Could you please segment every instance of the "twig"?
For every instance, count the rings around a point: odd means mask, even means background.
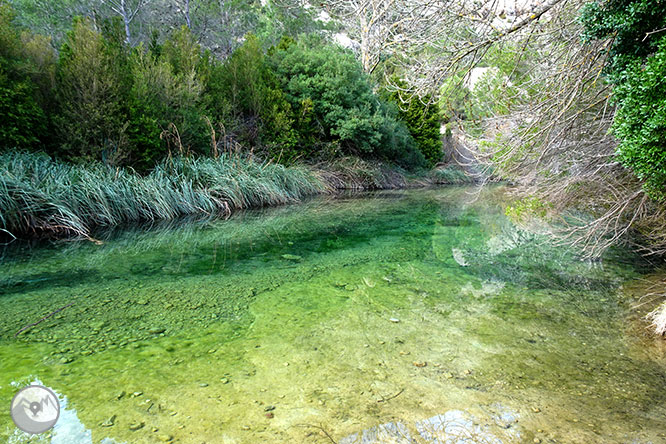
[[[666,31],[666,28],[662,28],[657,30],[651,31],[646,33],[642,40],[643,43],[647,38],[653,34],[658,33],[665,31]]]
[[[382,396],[382,399],[376,401],[379,403],[384,402],[386,402],[395,398],[396,398],[404,392],[404,388],[403,388],[395,394],[387,398],[386,398]]]
[[[54,315],[59,312],[75,304],[75,302],[72,302],[50,313],[42,318],[36,322],[28,325],[19,330],[14,336],[15,339],[19,334],[28,329],[35,326]]]
[[[336,442],[332,437],[321,425],[307,424],[296,424],[296,426],[300,427],[313,428],[317,429],[324,433],[327,438],[334,444],[337,444],[337,440]]]

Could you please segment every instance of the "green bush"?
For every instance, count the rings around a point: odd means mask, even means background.
[[[432,96],[428,95],[421,97],[409,95],[400,90],[392,92],[389,96],[390,100],[398,107],[398,115],[401,120],[405,122],[410,133],[414,139],[418,148],[425,158],[430,166],[437,164],[442,159],[442,144],[440,132],[440,114],[438,102],[434,101]],[[396,80],[394,82],[400,87],[404,89],[407,85],[403,82]]]
[[[39,145],[41,137],[46,136],[46,120],[43,110],[39,107],[34,99],[34,91],[30,84],[25,82],[9,82],[5,76],[0,75],[0,117],[0,139],[4,148],[33,148]]]
[[[666,27],[666,2],[655,0],[618,0],[616,1],[593,2],[586,5],[581,14],[581,20],[585,27],[583,38],[587,40],[610,39],[609,60],[605,68],[606,77],[612,84],[618,108],[612,128],[620,143],[617,151],[619,160],[645,182],[645,188],[655,198],[662,199],[666,197],[666,81],[666,36],[662,35]]]
[[[277,157],[280,153],[287,152],[286,157],[291,157],[291,152],[297,141],[297,136],[293,126],[293,116],[292,109],[280,87],[276,77],[270,68],[268,59],[258,39],[253,35],[248,35],[244,44],[237,49],[224,65],[223,81],[226,81],[227,89],[226,95],[229,99],[236,124],[233,129],[238,133],[240,141],[244,144],[266,150],[271,157]]]
[[[606,67],[606,72],[611,76],[611,80],[615,82],[615,76],[625,69],[626,65],[637,59],[644,59],[657,51],[659,40],[666,25],[666,3],[659,0],[614,0],[610,1],[593,1],[586,4],[581,11],[580,19],[584,26],[583,40],[589,40],[612,38],[612,42],[609,52],[609,61]]]
[[[0,1],[0,110],[5,118],[0,121],[0,136],[5,146],[16,148],[40,148],[62,159],[78,162],[99,161],[108,165],[132,167],[141,173],[148,173],[170,155],[200,156],[219,152],[219,142],[238,151],[239,146],[264,158],[288,164],[300,159],[316,161],[348,155],[391,161],[405,167],[419,167],[425,165],[424,152],[435,162],[434,133],[430,135],[429,111],[420,116],[416,110],[402,116],[373,92],[374,85],[351,53],[337,46],[329,45],[318,37],[285,38],[267,51],[256,36],[247,35],[243,44],[223,63],[201,48],[191,31],[185,27],[174,30],[164,42],[155,32],[148,44],[131,47],[126,43],[123,26],[119,19],[97,20],[77,17],[64,38],[57,58],[48,38],[19,32],[15,26],[13,12],[4,0]],[[410,124],[411,135],[403,120]]]
[[[656,53],[648,58],[645,63],[638,61],[629,64],[623,71],[615,91],[618,107],[613,126],[614,133],[620,140],[617,153],[622,163],[632,169],[639,178],[645,180],[648,190],[654,197],[663,198],[666,194],[666,37],[663,37]]]
[[[145,169],[152,166],[167,155],[169,149],[184,152],[207,153],[209,145],[209,130],[203,116],[210,116],[208,107],[212,101],[207,94],[209,79],[214,66],[208,55],[202,51],[187,28],[180,28],[162,45],[153,44],[147,52],[141,45],[133,50],[130,59],[132,82],[129,104],[128,126],[127,131],[132,159],[129,163],[141,169]]]
[[[272,53],[273,68],[293,110],[300,139],[300,147],[311,157],[319,157],[324,153],[307,151],[315,141],[324,146],[337,145],[341,150],[334,155],[374,156],[396,160],[405,166],[421,166],[423,161],[408,133],[401,128],[396,115],[385,106],[374,92],[369,78],[363,71],[361,66],[351,53],[337,46],[325,44],[313,37],[281,45]]]

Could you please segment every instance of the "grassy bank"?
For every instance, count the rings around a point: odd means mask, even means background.
[[[304,197],[344,189],[367,190],[405,187],[407,182],[402,172],[394,167],[350,158],[336,160],[332,163],[313,166],[285,166],[268,162],[262,162],[250,157],[221,155],[218,159],[204,158],[175,158],[161,163],[149,175],[140,175],[130,169],[112,168],[98,163],[76,165],[53,160],[45,155],[26,153],[0,153],[0,227],[5,237],[65,237],[78,236],[89,237],[93,228],[119,225],[125,223],[169,219],[198,214],[205,215],[226,216],[235,210],[296,202]]]

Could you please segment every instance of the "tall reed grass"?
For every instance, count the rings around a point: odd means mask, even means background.
[[[76,235],[89,237],[93,227],[118,225],[123,223],[174,218],[193,214],[226,215],[237,209],[295,202],[306,196],[329,191],[329,187],[320,175],[302,166],[285,167],[281,165],[257,161],[248,157],[223,155],[216,159],[206,158],[177,158],[166,161],[158,166],[148,175],[142,176],[129,169],[113,168],[100,164],[73,165],[53,160],[45,155],[17,152],[0,153],[0,229],[11,235],[55,236],[59,237]]]

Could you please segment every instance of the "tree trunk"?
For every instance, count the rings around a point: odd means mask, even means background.
[[[131,18],[130,18],[125,6],[125,0],[121,0],[120,4],[121,8],[121,16],[122,16],[125,28],[126,40],[126,44],[130,45],[131,36],[130,29],[130,22]]]
[[[185,3],[185,9],[184,13],[187,27],[189,28],[187,29],[191,29],[190,9],[190,0],[186,0]]]

